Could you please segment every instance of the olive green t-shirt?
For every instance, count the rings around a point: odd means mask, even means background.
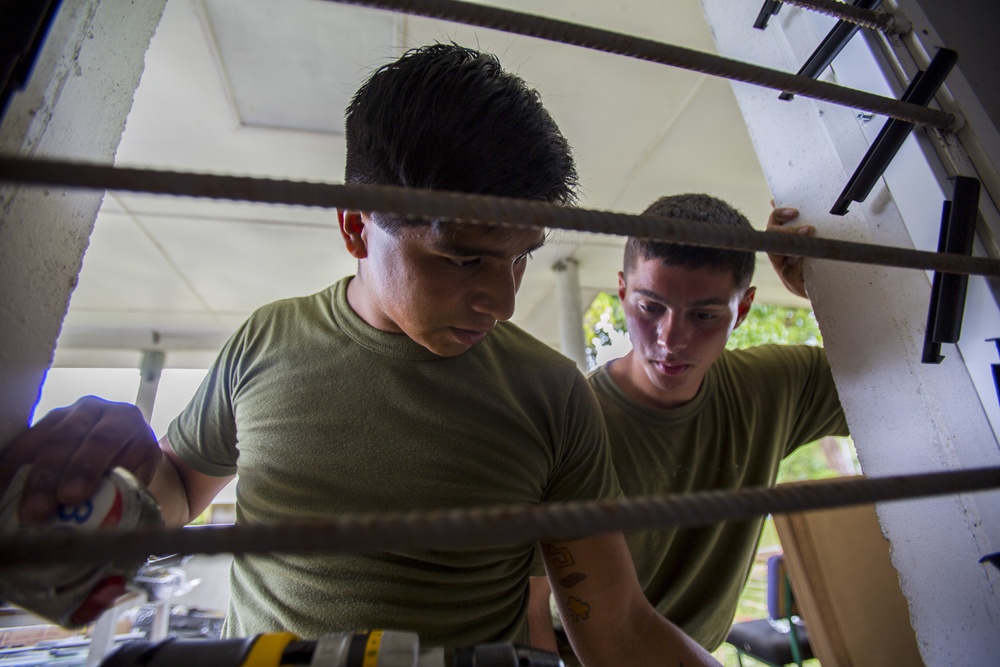
[[[183,461],[205,475],[237,475],[237,523],[319,519],[354,513],[505,505],[530,506],[544,502],[617,498],[621,495],[612,469],[603,422],[593,393],[572,362],[512,324],[501,323],[468,352],[449,359],[437,356],[405,336],[378,331],[359,318],[346,303],[347,278],[316,295],[273,303],[258,310],[230,339],[189,405],[168,429],[169,442]],[[517,544],[493,548],[365,555],[271,555],[236,557],[231,571],[232,595],[226,631],[231,637],[286,630],[308,639],[330,631],[381,628],[417,631],[423,645],[452,647],[491,641],[527,641],[525,614],[532,544]]]
[[[774,485],[780,461],[797,447],[828,435],[847,435],[848,429],[824,351],[816,347],[767,345],[738,351],[726,351],[711,368],[694,400],[675,409],[654,409],[633,401],[615,383],[605,365],[588,377],[599,399],[607,424],[616,472],[626,497]],[[644,593],[658,611],[710,651],[716,649],[728,633],[740,595],[748,577],[761,532],[764,518],[695,528],[637,532],[626,535]]]

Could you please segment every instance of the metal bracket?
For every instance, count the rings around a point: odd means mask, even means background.
[[[988,562],[994,565],[995,567],[1000,568],[1000,552],[996,552],[983,556],[979,561],[980,563],[984,563]]]
[[[914,124],[889,117],[831,210],[831,214],[841,216],[846,213],[850,202],[859,202],[864,201],[913,128]],[[951,49],[940,48],[924,72],[919,70],[902,96],[902,101],[927,106],[957,61],[957,53]]]
[[[782,2],[779,0],[765,0],[761,9],[754,23],[754,28],[762,30],[766,29],[769,18],[773,15],[776,15],[782,6]]]
[[[998,399],[1000,399],[1000,363],[993,363],[991,367],[995,388],[998,395]],[[1000,338],[993,338],[989,339],[986,339],[986,342],[994,342],[997,349],[998,355],[1000,355]]]
[[[960,338],[968,281],[968,275],[934,272],[921,363],[940,363],[944,358],[940,353],[941,343],[956,343]],[[980,189],[980,181],[975,178],[956,176],[954,186],[953,199],[944,201],[938,247],[938,253],[954,253],[972,256]]]
[[[834,27],[821,42],[813,53],[802,66],[797,74],[803,76],[815,79],[825,70],[861,27],[857,24],[840,19]],[[882,0],[854,0],[853,6],[868,10],[874,10],[881,5]],[[787,101],[793,99],[793,93],[783,92],[779,95],[779,99]]]

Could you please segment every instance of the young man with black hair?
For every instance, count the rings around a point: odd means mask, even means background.
[[[847,426],[824,351],[820,347],[768,345],[733,351],[724,349],[731,333],[748,315],[756,293],[751,284],[755,257],[753,252],[687,246],[630,237],[626,244],[618,291],[633,348],[628,354],[593,371],[588,378],[597,396],[607,423],[615,468],[626,497],[772,486],[775,482],[779,463],[797,447],[828,435],[848,435]],[[704,527],[636,532],[626,536],[644,593],[658,611],[710,651],[718,647],[726,637],[757,549],[764,520],[759,518]],[[753,229],[747,218],[725,202],[705,194],[663,196],[643,213]],[[554,638],[534,626],[548,622],[546,580],[533,579],[532,633],[536,645],[551,648]],[[774,255],[771,260],[787,288],[806,297],[800,260]],[[790,233],[813,233],[811,226],[783,227],[797,216],[795,209],[775,209],[767,229]]]
[[[227,342],[192,401],[157,444],[135,407],[88,398],[51,413],[0,453],[0,471],[33,461],[21,515],[34,522],[54,513],[57,502],[74,503],[85,499],[104,469],[123,464],[150,485],[170,525],[184,525],[202,511],[223,486],[238,474],[237,523],[318,519],[354,512],[444,509],[619,497],[600,409],[583,376],[561,355],[509,323],[529,256],[544,242],[543,230],[465,225],[342,209],[336,213],[345,247],[358,261],[357,273],[314,295],[274,303],[258,309]],[[372,74],[347,108],[346,182],[437,189],[570,203],[577,176],[569,146],[535,93],[521,79],[503,71],[495,57],[451,44],[418,48]],[[526,605],[532,544],[491,548],[355,555],[300,555],[236,556],[226,633],[239,636],[283,629],[310,638],[331,631],[380,627],[417,631],[423,644],[451,647],[505,639],[527,644]],[[707,653],[659,615],[643,597],[621,533],[543,545],[574,645],[588,665],[715,664]]]

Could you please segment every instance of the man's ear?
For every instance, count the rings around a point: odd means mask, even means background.
[[[755,297],[756,287],[752,286],[747,289],[747,290],[738,305],[737,318],[733,328],[736,328],[741,325],[748,315],[751,309]]]
[[[367,247],[364,232],[366,221],[361,211],[337,209],[337,214],[340,232],[345,243],[345,246],[350,254],[357,259],[363,259],[367,257]]]
[[[626,284],[625,277],[623,271],[618,271],[618,295],[620,302],[624,303],[626,290]]]

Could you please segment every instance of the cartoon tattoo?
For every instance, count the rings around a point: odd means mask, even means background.
[[[556,547],[550,544],[546,544],[545,549],[548,555],[552,558],[554,566],[558,568],[568,567],[576,563],[567,547]]]
[[[582,573],[578,572],[574,572],[559,580],[560,585],[566,588],[570,588],[584,581],[587,577]]]
[[[571,596],[567,603],[568,612],[571,619],[575,622],[585,620],[589,617],[590,605],[576,598]]]

